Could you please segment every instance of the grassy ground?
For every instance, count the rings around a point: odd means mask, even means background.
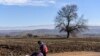
[[[37,41],[41,40],[42,41],[46,43],[49,49],[49,53],[65,52],[67,52],[71,51],[69,52],[74,51],[91,51],[100,52],[100,39],[96,38],[68,38],[70,39],[58,38],[59,39],[55,38],[0,38],[0,56],[12,56],[10,55],[15,56],[25,56],[27,54],[31,54],[33,52],[38,51],[38,46]]]
[[[60,53],[48,54],[48,56],[100,56],[100,52],[63,52],[65,53]]]

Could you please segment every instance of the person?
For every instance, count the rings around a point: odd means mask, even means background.
[[[40,52],[36,55],[39,56],[43,56],[43,53]]]
[[[33,52],[32,55],[29,56],[42,56],[44,55],[40,52]]]
[[[48,51],[48,48],[47,47],[42,41],[38,41],[39,46],[41,54],[42,52],[43,54],[43,56],[47,56],[46,55]]]

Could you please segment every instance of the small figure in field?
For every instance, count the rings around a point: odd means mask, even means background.
[[[39,46],[40,50],[39,52],[34,52],[29,56],[46,56],[47,52],[48,52],[48,48],[47,47],[42,41],[38,41]],[[28,56],[27,54],[26,56]]]
[[[47,52],[48,54],[48,49],[46,45],[46,43],[45,45],[42,41],[38,41],[39,46],[40,48],[40,52],[44,55],[42,56],[46,56]]]

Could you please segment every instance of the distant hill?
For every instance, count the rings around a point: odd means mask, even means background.
[[[34,35],[64,35],[66,33],[60,33],[59,30],[53,29],[37,29],[35,30],[0,30],[0,36],[9,35],[11,36],[22,35],[30,33]]]
[[[0,30],[0,36],[9,35],[14,36],[24,34],[30,33],[34,35],[65,35],[67,33],[62,32],[64,33],[60,33],[59,30],[55,29],[36,29],[34,30]],[[100,36],[100,26],[89,26],[89,30],[87,30],[83,32],[81,32],[81,35],[92,36],[92,35],[95,36],[93,35]]]

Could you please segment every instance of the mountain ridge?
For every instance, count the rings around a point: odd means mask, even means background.
[[[9,35],[13,36],[18,35],[30,33],[34,35],[65,35],[67,33],[61,32],[60,34],[59,30],[55,29],[35,29],[33,30],[0,30],[0,36],[5,35]],[[81,34],[86,35],[100,35],[100,26],[91,26],[90,25],[89,30],[87,30],[81,33]]]

